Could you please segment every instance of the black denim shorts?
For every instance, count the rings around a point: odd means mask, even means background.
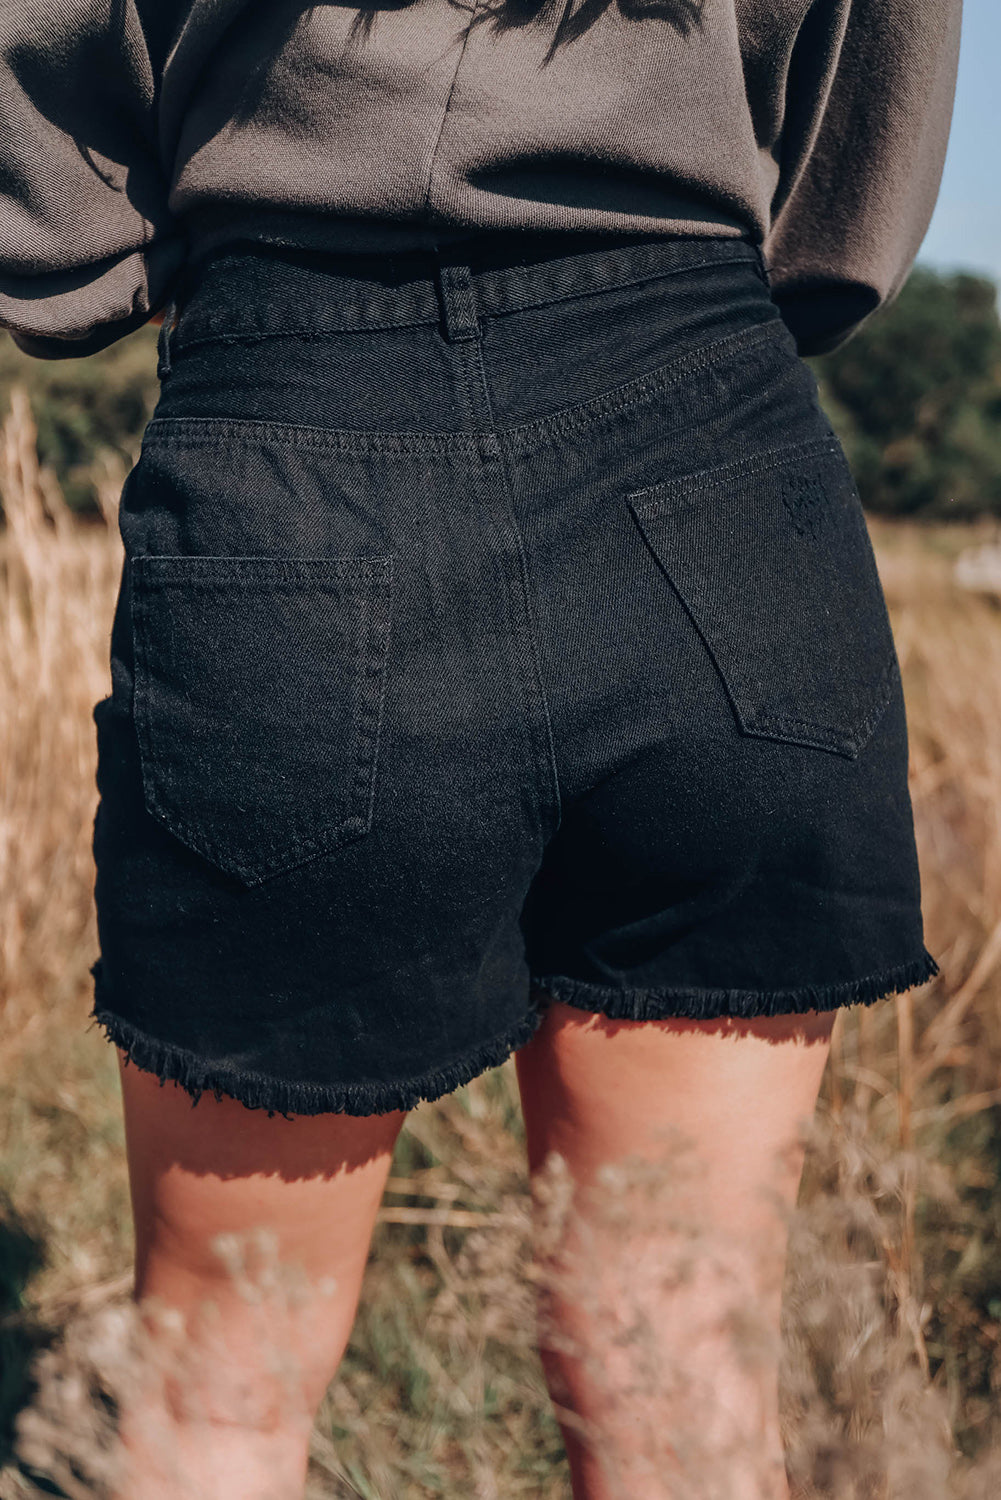
[[[927,980],[938,968],[924,946],[901,679],[888,615],[853,474],[771,294],[761,252],[748,240],[495,234],[435,250],[363,258],[237,243],[191,268],[160,332],[160,398],[121,496],[120,526],[126,554],[111,641],[112,692],[97,704],[96,897],[99,937],[94,1018],[139,1068],[273,1112],[374,1114],[436,1098],[502,1061],[531,1037],[552,998],[614,1018],[755,1016],[867,1003]]]

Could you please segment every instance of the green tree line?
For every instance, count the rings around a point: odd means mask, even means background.
[[[876,513],[966,520],[986,513],[1001,516],[1001,323],[998,312],[998,286],[990,279],[965,273],[942,275],[920,265],[914,268],[894,302],[878,311],[836,352],[808,361],[817,376],[823,404],[845,447],[865,506]]]
[[[1001,515],[1001,323],[998,312],[998,288],[991,279],[966,273],[944,275],[918,264],[892,304],[879,310],[837,352],[808,360],[818,380],[822,402],[845,447],[867,510],[933,519]],[[72,508],[84,512],[97,509],[91,468],[101,447],[113,449],[130,466],[156,399],[156,329],[148,325],[102,352],[83,359],[40,361],[23,356],[6,333],[0,335],[0,414],[7,409],[13,383],[27,387],[37,422],[40,460],[53,468]]]

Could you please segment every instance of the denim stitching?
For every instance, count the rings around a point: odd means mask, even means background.
[[[580,428],[615,419],[656,398],[664,389],[739,352],[790,336],[781,320],[769,320],[699,347],[586,402],[578,403],[548,417],[474,433],[427,431],[381,433],[362,430],[326,428],[256,419],[219,417],[153,417],[143,435],[143,447],[162,442],[212,445],[273,440],[305,446],[336,448],[342,456],[366,458],[372,453],[495,453],[497,439],[508,442],[515,453],[526,454],[553,435],[567,435]]]
[[[609,290],[659,281],[690,271],[737,263],[758,265],[757,258],[738,250],[660,270],[655,257],[648,268],[635,258],[635,245],[615,251],[602,251],[601,260],[594,268],[595,279],[593,286],[580,281],[567,286],[567,290],[536,295],[516,282],[517,295],[512,299],[506,288],[507,272],[521,273],[533,267],[517,266],[477,273],[477,293],[484,319],[509,316],[520,311],[555,305],[565,301],[607,294]],[[333,336],[437,325],[441,321],[436,309],[436,294],[432,287],[426,299],[428,311],[418,316],[366,317],[366,321],[318,329],[314,321],[307,325],[289,321],[274,329],[248,329],[243,332],[223,332],[189,333],[175,338],[173,347],[176,352],[208,341],[228,344],[291,337],[313,340]],[[611,287],[607,278],[611,272],[615,282]],[[659,252],[661,246],[657,245],[647,248]]]
[[[656,558],[666,570],[673,586],[714,664],[741,728],[747,733],[810,746],[855,759],[872,734],[888,703],[897,674],[898,660],[888,618],[885,624],[890,637],[887,657],[873,685],[874,698],[866,716],[848,728],[793,716],[745,711],[731,686],[729,669],[724,670],[710,630],[689,603],[685,590],[674,580],[675,569],[661,562],[661,554],[651,537],[646,538]],[[725,464],[679,476],[628,492],[625,499],[640,523],[676,516],[698,507],[702,494],[720,492],[734,476],[765,473],[788,466],[791,462],[811,455],[833,457],[847,474],[857,498],[857,488],[839,439],[832,431],[824,436],[793,441]],[[697,485],[699,493],[692,494],[692,485]]]
[[[371,678],[373,692],[364,694],[360,713],[356,715],[356,726],[359,737],[367,742],[367,773],[360,756],[357,765],[357,794],[367,793],[366,809],[363,819],[366,829],[372,827],[377,783],[377,772],[388,677],[388,662],[391,645],[393,613],[394,557],[389,555],[383,587],[368,590],[368,634],[362,667],[362,677]]]
[[[487,318],[506,317],[523,310],[547,306],[569,300],[576,300],[600,295],[629,286],[655,283],[686,272],[711,268],[724,264],[752,263],[749,255],[736,253],[690,262],[664,270],[648,269],[628,270],[621,274],[614,265],[608,265],[614,252],[609,251],[593,286],[576,286],[559,293],[535,300],[526,301],[519,297],[516,303],[508,307],[501,305],[492,308],[489,292],[484,302]],[[610,285],[606,278],[611,270],[615,282]]]
[[[741,720],[747,730],[752,733],[759,729],[767,733],[770,728],[779,736],[784,730],[793,732],[798,728],[811,732],[814,737],[808,742],[820,748],[833,748],[853,759],[858,755],[868,740],[886,709],[897,678],[898,662],[894,646],[891,646],[885,663],[877,679],[875,700],[869,714],[850,731],[839,731],[834,727],[790,716],[755,715]]]
[[[138,572],[148,572],[151,563],[163,580],[184,582],[187,586],[209,591],[225,582],[227,593],[237,589],[255,593],[260,587],[260,576],[266,573],[268,588],[299,588],[303,572],[318,572],[322,576],[331,573],[350,584],[356,580],[356,591],[363,592],[374,582],[382,582],[391,571],[392,555],[367,558],[340,557],[334,558],[313,557],[303,558],[278,557],[267,554],[252,554],[245,556],[201,554],[141,554],[133,557],[132,561]],[[205,578],[197,577],[204,566]],[[150,584],[155,587],[158,581],[153,577]],[[284,572],[285,577],[273,576]]]
[[[501,436],[511,440],[512,451],[524,455],[553,435],[567,436],[583,427],[589,428],[600,420],[613,420],[634,410],[637,406],[655,399],[666,389],[699,372],[722,362],[739,352],[765,345],[777,336],[788,338],[785,325],[776,319],[704,344],[636,379],[579,405],[575,405],[549,417],[515,425],[501,430]]]
[[[838,458],[845,457],[839,441],[830,435],[785,444],[721,465],[677,476],[629,492],[629,499],[635,503],[636,509],[646,517],[672,512],[680,506],[697,503],[688,493],[687,487],[696,480],[702,489],[718,489],[724,478],[761,472],[780,467],[794,459],[827,453]],[[677,500],[668,492],[682,490]]]
[[[523,537],[518,523],[514,505],[514,491],[507,458],[498,442],[497,449],[501,461],[503,480],[512,525],[517,542],[522,589],[531,657],[535,680],[534,688],[541,705],[545,731],[547,764],[555,807],[555,820],[552,833],[558,829],[562,821],[562,793],[560,785],[551,712],[545,686],[534,616],[531,603],[531,581]],[[475,353],[488,421],[494,426],[493,407],[483,354],[482,338],[475,344]]]

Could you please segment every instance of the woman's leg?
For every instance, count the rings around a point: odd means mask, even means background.
[[[541,1028],[515,1055],[533,1178],[553,1150],[565,1159],[573,1207],[554,1257],[543,1261],[561,1280],[541,1295],[543,1364],[555,1403],[589,1425],[590,1437],[581,1439],[572,1418],[561,1420],[577,1500],[789,1500],[778,1420],[778,1335],[788,1227],[777,1205],[794,1208],[804,1158],[797,1127],[814,1112],[836,1012],[723,1021],[614,1021],[553,1001]],[[634,1157],[656,1162],[679,1130],[692,1149],[677,1158],[682,1174],[670,1183],[661,1209],[645,1198],[638,1182],[610,1200],[599,1171]],[[685,1273],[686,1224],[696,1232]],[[757,1362],[748,1365],[738,1350],[754,1343]],[[739,1326],[742,1315],[761,1330],[757,1338]],[[546,1326],[565,1347],[548,1348]]]
[[[205,1093],[193,1109],[191,1098],[171,1082],[162,1087],[154,1075],[126,1065],[121,1072],[136,1244],[136,1299],[152,1298],[175,1312],[163,1320],[142,1309],[153,1356],[123,1406],[120,1454],[124,1468],[116,1500],[302,1500],[312,1421],[350,1337],[378,1207],[405,1112],[362,1117],[334,1114],[289,1119]]]

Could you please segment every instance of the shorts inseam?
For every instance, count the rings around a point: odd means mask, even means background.
[[[870,1004],[928,981],[940,972],[937,962],[926,949],[918,959],[859,979],[824,986],[810,985],[795,989],[771,991],[683,987],[619,988],[560,975],[532,974],[532,984],[560,1002],[613,1019],[651,1020],[672,1019],[712,1019],[729,1016],[746,1018],[812,1011],[828,1011],[854,1004]]]

